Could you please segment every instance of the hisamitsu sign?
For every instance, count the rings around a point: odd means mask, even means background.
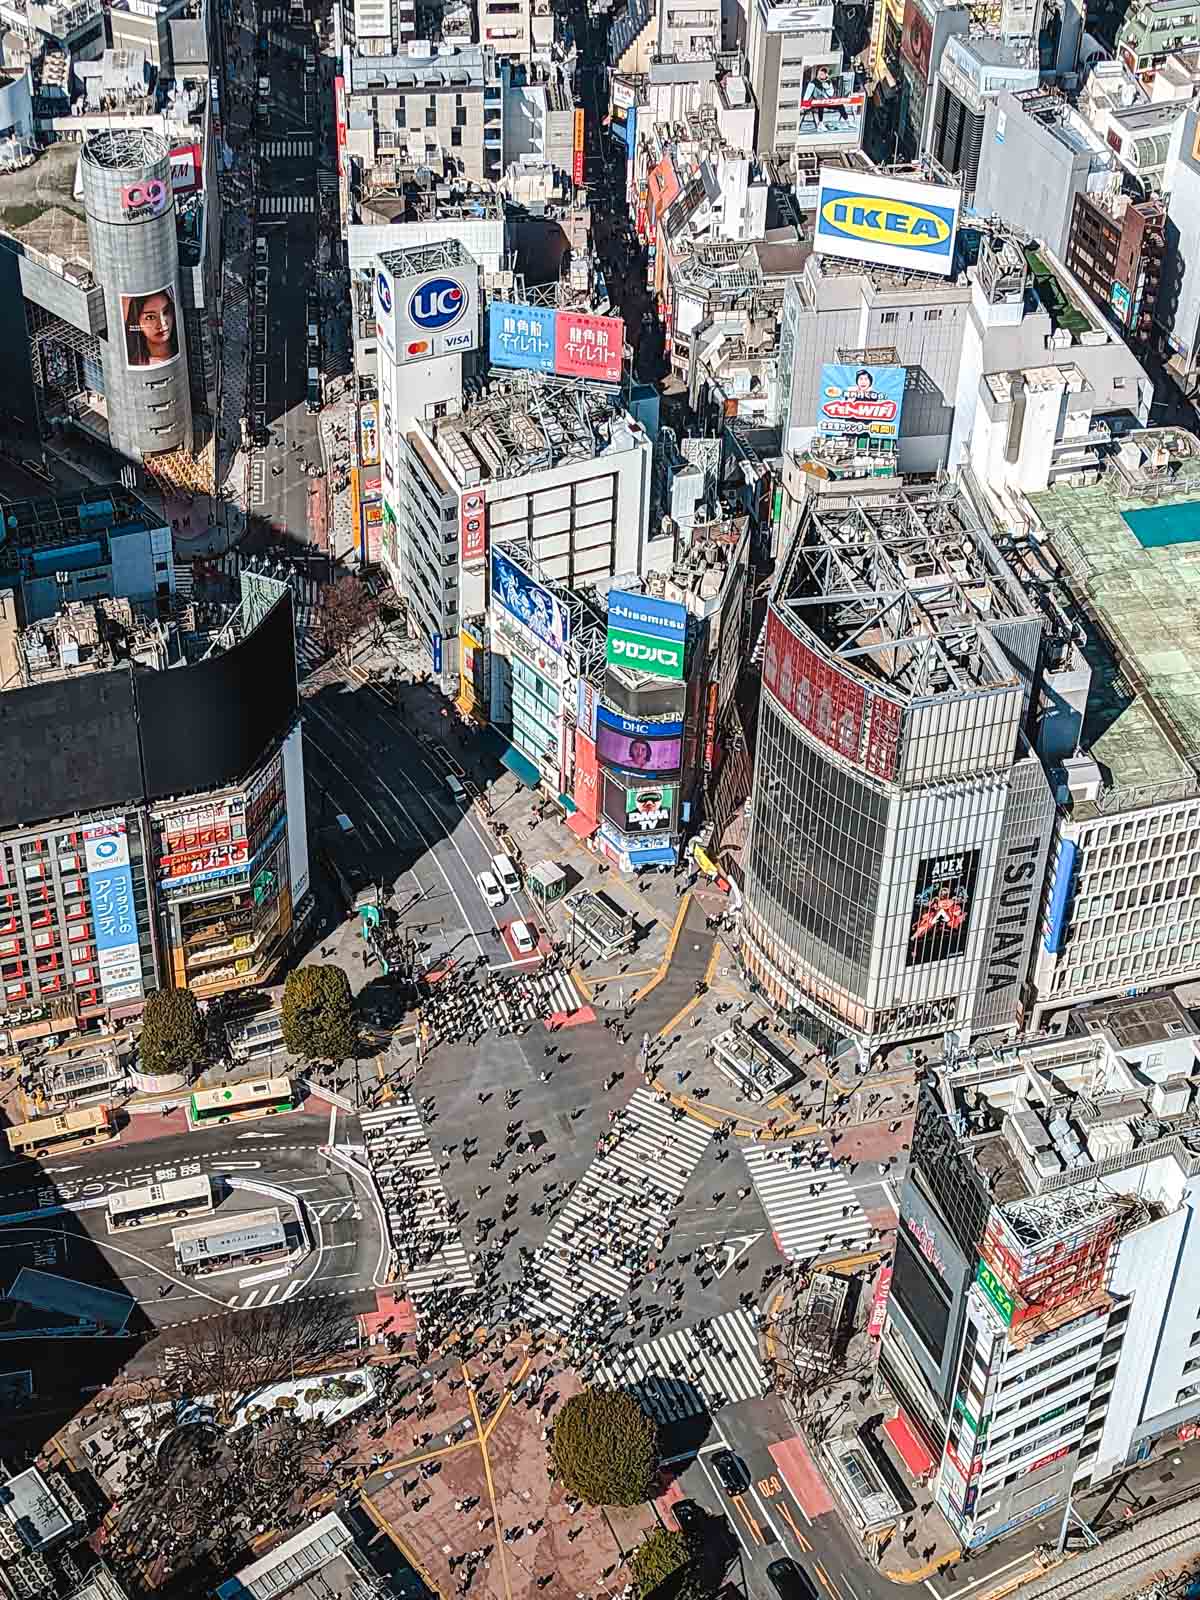
[[[953,271],[955,237],[961,197],[959,191],[948,186],[887,178],[874,174],[855,174],[851,185],[845,168],[821,168],[814,245],[818,253],[866,263],[893,266],[947,276]]]

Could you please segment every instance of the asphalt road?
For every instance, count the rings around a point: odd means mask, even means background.
[[[0,1285],[7,1289],[21,1266],[36,1266],[133,1295],[150,1325],[170,1329],[221,1311],[265,1306],[282,1299],[329,1295],[362,1296],[364,1304],[373,1304],[373,1286],[383,1278],[387,1254],[383,1226],[369,1183],[351,1168],[327,1160],[323,1151],[332,1133],[335,1144],[354,1143],[358,1133],[342,1119],[341,1127],[323,1102],[310,1101],[301,1112],[272,1120],[269,1130],[262,1121],[189,1131],[183,1112],[136,1116],[117,1143],[40,1163],[20,1162],[0,1169]],[[249,1267],[187,1281],[178,1273],[171,1248],[171,1224],[108,1234],[103,1199],[148,1183],[203,1173],[215,1179],[223,1196],[214,1215],[218,1218],[277,1205],[286,1224],[299,1204],[312,1248],[293,1266]],[[59,1212],[47,1208],[93,1202],[87,1209]]]

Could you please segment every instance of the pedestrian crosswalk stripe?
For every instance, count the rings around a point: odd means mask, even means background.
[[[800,1145],[750,1146],[744,1150],[745,1164],[783,1255],[792,1261],[809,1260],[829,1253],[855,1249],[869,1241],[874,1230],[841,1170],[815,1163]]]
[[[296,158],[313,154],[313,135],[296,135],[288,137],[263,140],[259,141],[258,150],[259,155],[266,158]]]
[[[597,1381],[633,1394],[648,1414],[664,1425],[768,1393],[771,1385],[759,1353],[757,1324],[753,1312],[741,1307],[699,1326],[671,1331],[641,1345],[630,1345],[597,1368]]]
[[[575,1186],[535,1259],[521,1297],[526,1317],[564,1332],[605,1331],[622,1312],[633,1280],[657,1254],[670,1217],[711,1137],[712,1129],[690,1119],[673,1120],[670,1105],[641,1086],[632,1095],[611,1146],[598,1154]]]
[[[509,1026],[558,1014],[570,1014],[581,1008],[581,998],[570,976],[560,968],[547,972],[531,973],[526,980],[531,992],[516,1003],[512,1003],[493,991],[490,1001],[493,1011],[494,1020]]]
[[[259,217],[312,214],[315,210],[316,204],[314,195],[301,194],[271,195],[259,195],[257,206]]]
[[[365,1113],[360,1118],[368,1159],[384,1207],[392,1250],[410,1299],[443,1287],[473,1288],[476,1284],[457,1227],[451,1221],[446,1193],[415,1104],[405,1097],[384,1110]]]

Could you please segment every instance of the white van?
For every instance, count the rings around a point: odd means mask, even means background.
[[[521,889],[521,879],[510,858],[504,854],[495,854],[491,859],[492,868],[495,875],[507,894],[514,895]]]
[[[465,804],[468,798],[465,788],[454,774],[447,774],[443,780],[453,799],[460,804]]]

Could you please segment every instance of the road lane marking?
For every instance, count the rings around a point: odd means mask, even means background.
[[[835,1600],[842,1600],[839,1591],[822,1566],[819,1562],[814,1562],[814,1567],[819,1576]]]
[[[336,1104],[331,1104],[330,1111],[329,1125],[327,1143],[332,1148],[336,1142],[335,1136],[337,1112],[337,1108]]]
[[[743,1496],[739,1494],[732,1497],[732,1502],[737,1508],[751,1532],[756,1543],[765,1543],[761,1530],[756,1520],[745,1503]]]
[[[805,1552],[811,1552],[812,1546],[797,1526],[786,1503],[780,1502],[776,1508],[785,1521],[801,1550]]]
[[[291,1266],[284,1266],[262,1273],[249,1276],[238,1281],[238,1288],[247,1288],[257,1284],[274,1281],[290,1276]]]

